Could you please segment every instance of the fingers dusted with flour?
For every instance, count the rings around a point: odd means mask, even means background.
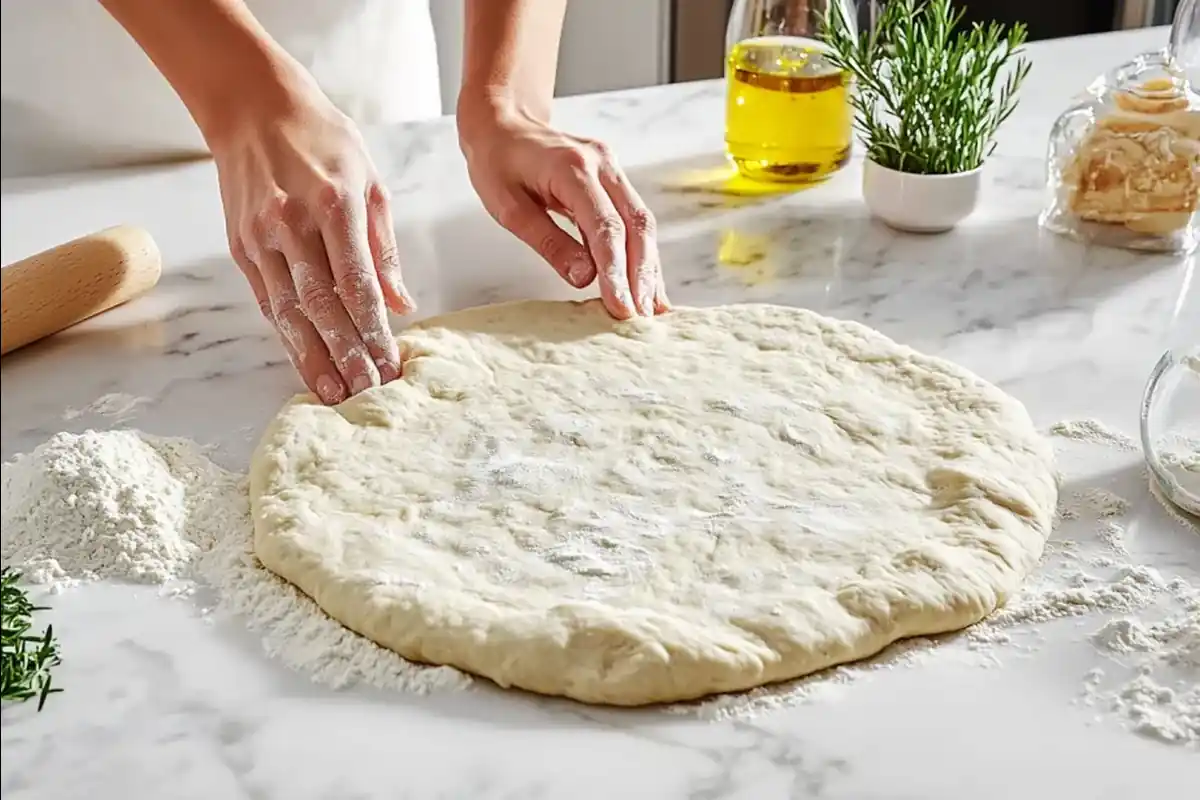
[[[586,244],[597,274],[601,297],[609,314],[619,319],[627,319],[638,314],[641,307],[636,305],[629,277],[626,231],[624,222],[611,199],[601,186],[597,174],[586,168],[571,167],[552,177],[552,191],[579,229]]]
[[[138,42],[181,97],[203,133],[217,167],[231,251],[264,315],[275,325],[306,385],[325,403],[334,403],[399,376],[399,356],[387,315],[388,308],[403,314],[414,309],[400,275],[388,199],[357,128],[321,91],[311,76],[266,33],[240,0],[198,0],[186,3],[163,3],[152,0],[103,0],[105,6]]]
[[[275,312],[273,319],[287,340],[305,342],[305,355],[300,360],[304,379],[323,402],[334,403],[400,376],[399,352],[388,322],[388,295],[406,297],[393,245],[372,220],[368,205],[369,187],[375,184],[371,163],[359,146],[359,137],[345,119],[332,115],[315,119],[286,120],[286,124],[306,127],[265,132],[255,129],[214,148],[230,227],[240,231],[240,245],[261,273],[270,308],[286,309],[286,318]],[[376,206],[374,214],[390,225],[390,211]],[[314,330],[323,346],[312,347],[310,332]],[[411,301],[394,303],[398,309],[411,310]],[[291,285],[284,282],[281,260]],[[386,257],[384,264],[376,261],[376,253]]]
[[[599,171],[600,182],[612,200],[624,223],[629,284],[639,309],[647,316],[671,309],[666,294],[657,241],[657,224],[655,218],[627,176],[610,155]]]
[[[669,310],[658,256],[655,219],[604,142],[562,132],[549,124],[558,46],[566,0],[467,0],[465,58],[456,119],[470,178],[484,206],[497,221],[537,252],[562,278],[578,289],[596,284],[605,308],[615,319],[649,316]],[[568,217],[579,231],[582,244],[558,227],[548,215],[552,211]]]
[[[359,391],[375,384],[368,373],[376,371],[374,378],[387,382],[399,376],[400,366],[398,348],[388,324],[387,309],[379,271],[373,259],[368,234],[368,221],[365,197],[342,197],[330,191],[320,212],[322,236],[330,264],[335,294],[339,298],[366,350],[370,366],[354,378],[361,382]]]
[[[483,122],[460,121],[472,132],[463,135],[471,180],[483,203],[495,219],[533,249],[570,284],[581,289],[596,282],[606,310],[617,319],[654,315],[668,310],[657,247],[655,219],[604,144],[566,134],[509,110],[501,109]],[[548,215],[552,209],[572,220],[582,239],[582,244],[558,227]]]
[[[347,397],[347,387],[339,371],[333,367],[332,359],[323,339],[304,310],[288,263],[282,254],[272,250],[264,250],[256,254],[255,262],[268,293],[270,317],[287,349],[290,357],[309,389],[325,403],[339,403]]]

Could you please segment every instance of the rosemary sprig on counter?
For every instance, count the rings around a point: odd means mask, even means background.
[[[994,134],[1017,106],[1017,92],[1029,72],[1030,62],[1021,55],[1028,31],[1022,23],[1009,28],[997,23],[957,31],[964,10],[955,10],[951,0],[887,0],[874,27],[855,36],[841,4],[833,2],[824,26],[830,61],[853,76],[857,88],[851,100],[855,113],[855,124],[865,144],[868,158],[881,166],[906,173],[938,175],[966,172],[978,168],[995,149]]]
[[[62,690],[52,687],[51,669],[60,663],[58,644],[54,636],[52,626],[48,626],[42,634],[31,633],[34,613],[46,609],[32,604],[25,591],[19,584],[20,574],[5,566],[0,572],[0,627],[2,631],[2,683],[0,697],[5,702],[22,702],[37,696],[39,712],[43,707],[48,696]]]

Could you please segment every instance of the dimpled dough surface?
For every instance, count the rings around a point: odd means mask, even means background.
[[[960,367],[912,351],[861,325],[793,308],[758,305],[679,310],[656,319],[614,322],[594,303],[529,302],[477,308],[428,321],[402,334],[405,377],[330,409],[298,397],[278,414],[258,447],[251,473],[256,552],[263,564],[299,587],[342,624],[412,660],[454,666],[508,686],[595,703],[637,705],[746,689],[871,655],[901,637],[954,630],[975,623],[1005,601],[1038,560],[1050,528],[1057,495],[1052,454],[1020,403]]]

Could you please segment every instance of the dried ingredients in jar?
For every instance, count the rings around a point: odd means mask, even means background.
[[[1147,54],[1095,80],[1084,97],[1058,118],[1051,134],[1047,166],[1048,201],[1039,221],[1047,229],[1087,242],[1138,250],[1175,253],[1191,252],[1200,242],[1200,106],[1193,91],[1166,53]]]
[[[1144,82],[1137,90],[1113,93],[1116,111],[1098,120],[1089,134],[1082,140],[1064,174],[1064,185],[1069,190],[1068,208],[1081,219],[1097,223],[1120,224],[1134,232],[1159,235],[1186,228],[1200,203],[1200,111],[1188,108],[1188,98],[1166,79]]]

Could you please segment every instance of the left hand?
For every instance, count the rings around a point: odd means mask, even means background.
[[[575,288],[585,288],[598,279],[602,301],[610,314],[619,320],[669,311],[656,240],[655,219],[604,143],[563,133],[509,103],[494,100],[465,109],[460,105],[459,134],[471,181],[482,202],[494,219],[533,249]],[[551,211],[567,216],[580,231],[586,247],[552,221]]]

